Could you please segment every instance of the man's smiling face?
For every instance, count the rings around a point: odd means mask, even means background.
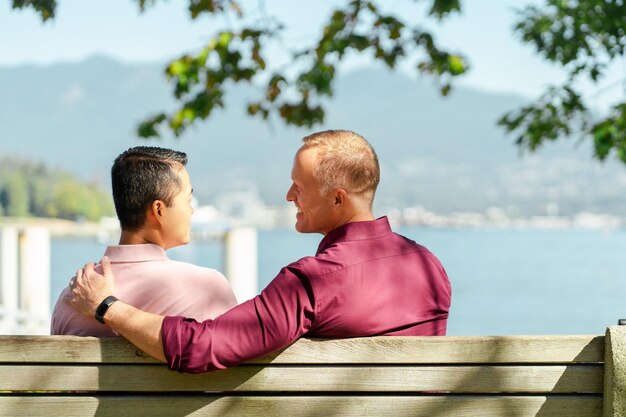
[[[318,151],[315,147],[309,148],[302,147],[297,153],[294,159],[291,175],[292,179],[292,184],[287,193],[286,197],[287,201],[293,201],[297,209],[296,222],[295,228],[298,232],[305,233],[320,233],[325,235],[334,228],[336,223],[334,205],[334,199],[331,191],[326,195],[321,195],[320,190],[320,185],[314,174],[318,163]]]

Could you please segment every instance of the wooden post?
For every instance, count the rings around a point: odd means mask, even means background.
[[[255,228],[249,227],[232,228],[226,232],[224,236],[224,264],[225,274],[239,303],[252,298],[257,295],[257,282],[258,278],[257,255],[257,232]]]
[[[626,326],[612,326],[607,328],[605,339],[605,360],[603,410],[603,417],[626,417]]]
[[[42,227],[30,227],[21,231],[19,235],[19,287],[20,309],[25,316],[27,331],[37,333],[45,333],[49,332],[50,308],[50,240],[49,231]]]
[[[0,229],[0,301],[2,309],[2,320],[7,330],[12,329],[15,325],[18,307],[18,233],[15,227],[6,226]]]

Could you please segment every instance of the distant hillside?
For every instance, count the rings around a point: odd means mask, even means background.
[[[492,94],[456,87],[449,98],[439,98],[436,88],[426,81],[415,81],[397,73],[372,69],[344,75],[338,80],[336,93],[329,105],[325,128],[342,128],[355,130],[369,139],[378,151],[383,169],[383,178],[378,197],[378,209],[419,205],[438,212],[482,211],[491,206],[499,206],[526,215],[544,213],[548,204],[557,204],[563,214],[581,211],[626,213],[626,201],[622,197],[626,171],[616,163],[601,165],[590,159],[587,148],[576,149],[567,141],[546,149],[537,155],[520,157],[512,142],[494,123],[501,114],[523,103],[519,97]],[[133,136],[137,122],[151,113],[172,107],[171,87],[164,81],[162,65],[125,65],[106,58],[96,57],[83,62],[42,67],[26,66],[0,69],[0,155],[17,155],[36,159],[69,170],[82,178],[97,181],[108,186],[109,167],[115,157],[128,147],[148,143],[188,151],[194,189],[201,202],[209,202],[219,191],[256,187],[267,204],[281,204],[288,186],[292,158],[301,138],[310,131],[285,127],[279,122],[269,125],[245,115],[245,101],[259,93],[251,86],[234,86],[227,100],[227,107],[180,138],[146,142]]]
[[[8,157],[0,157],[0,217],[7,216],[18,218],[32,217],[74,220],[86,220],[97,221],[103,216],[110,216],[114,214],[112,197],[101,187],[79,181],[70,174],[60,169],[50,169],[41,163],[35,163]]]

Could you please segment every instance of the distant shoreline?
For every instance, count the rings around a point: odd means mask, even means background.
[[[58,237],[92,237],[97,236],[102,233],[102,225],[97,222],[80,222],[62,219],[29,217],[25,218],[5,217],[0,217],[0,228],[5,226],[18,228],[19,229],[33,227],[42,227],[48,229],[51,236]]]

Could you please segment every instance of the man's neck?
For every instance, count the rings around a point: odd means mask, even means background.
[[[120,235],[119,245],[127,245],[150,244],[154,244],[163,247],[163,246],[155,236],[151,236],[151,234],[141,229],[137,231],[134,231],[122,229],[121,236]]]
[[[342,224],[346,224],[356,222],[369,221],[376,220],[371,212],[369,213],[358,213],[352,216],[348,219]]]
[[[365,211],[352,213],[341,218],[327,233],[323,233],[324,236],[329,232],[340,227],[345,225],[349,223],[367,221],[372,221],[376,219],[371,211]]]

